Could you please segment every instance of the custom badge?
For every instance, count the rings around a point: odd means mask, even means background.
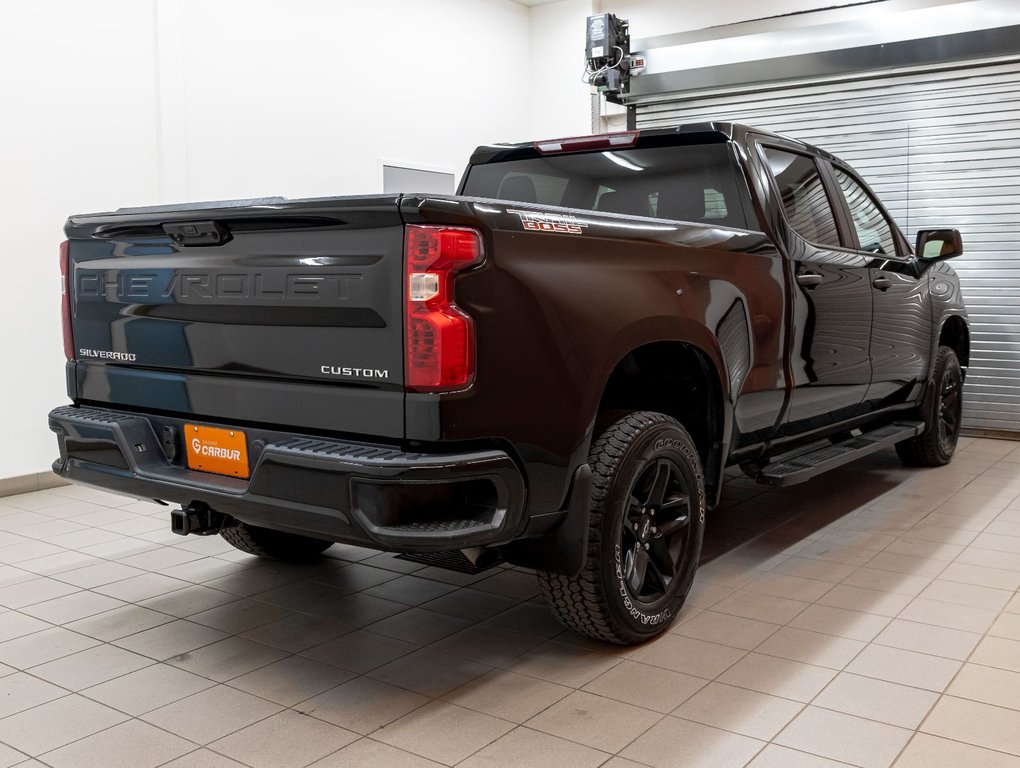
[[[521,220],[522,225],[525,230],[571,234],[582,234],[583,228],[588,227],[586,223],[569,214],[544,213],[531,211],[512,210],[508,209],[507,213],[518,215]]]

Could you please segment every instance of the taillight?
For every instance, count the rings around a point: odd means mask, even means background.
[[[535,149],[542,154],[554,154],[566,152],[600,149],[610,150],[633,146],[637,141],[641,132],[635,130],[631,131],[572,137],[534,142]]]
[[[60,257],[61,289],[62,299],[61,304],[63,343],[65,356],[68,361],[74,360],[74,350],[71,320],[70,297],[70,286],[69,241],[63,241],[60,246]]]
[[[474,322],[454,304],[454,280],[458,272],[480,262],[483,256],[480,233],[471,229],[424,225],[407,225],[405,242],[407,283],[406,319],[405,386],[409,391],[426,392],[461,389],[473,382],[475,368]]]

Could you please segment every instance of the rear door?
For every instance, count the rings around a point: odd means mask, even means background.
[[[780,226],[791,261],[793,286],[792,319],[789,337],[792,387],[787,415],[777,435],[805,432],[860,413],[871,379],[870,345],[872,305],[869,259],[847,246],[840,233],[833,203],[833,191],[824,179],[818,159],[799,148],[771,139],[761,144],[761,155],[774,187],[777,203],[782,211]]]

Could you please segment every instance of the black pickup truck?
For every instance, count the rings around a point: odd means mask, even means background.
[[[548,602],[567,626],[604,641],[633,644],[661,632],[677,614],[695,578],[706,512],[718,503],[724,470],[735,464],[764,484],[792,484],[889,445],[910,465],[939,465],[950,461],[958,436],[970,335],[957,277],[945,261],[963,251],[957,230],[922,230],[913,249],[866,184],[840,159],[800,142],[738,124],[705,124],[478,148],[456,196],[404,194],[295,200],[278,198],[130,209],[69,218],[62,252],[67,387],[74,405],[56,408],[48,417],[61,449],[53,470],[69,480],[133,496],[177,502],[170,524],[177,533],[218,534],[245,552],[287,560],[314,558],[336,541],[400,552],[463,551],[475,560],[496,551],[509,562],[534,568]]]

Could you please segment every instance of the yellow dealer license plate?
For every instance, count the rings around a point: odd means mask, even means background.
[[[232,430],[189,424],[185,424],[185,431],[188,465],[190,469],[245,478],[249,477],[249,472],[246,439],[244,432],[240,430]]]

